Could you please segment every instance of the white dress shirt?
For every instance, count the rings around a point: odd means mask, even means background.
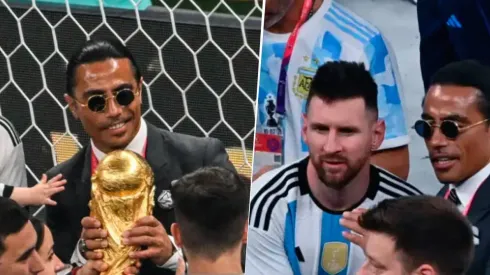
[[[474,195],[480,186],[490,175],[490,163],[489,163],[475,174],[464,182],[456,186],[453,184],[450,185],[450,190],[455,189],[457,195],[461,203],[457,208],[462,212],[464,212],[471,202]]]
[[[140,129],[132,141],[127,145],[125,149],[130,150],[142,156],[144,152],[145,146],[147,139],[147,125],[144,119],[141,119]],[[177,269],[178,262],[181,257],[182,259],[182,252],[175,243],[173,237],[169,235],[171,241],[177,252],[171,256],[171,257],[166,263],[159,267],[173,270]],[[79,266],[85,265],[87,261],[80,252],[80,240],[71,257],[71,262],[76,264]],[[91,146],[95,156],[99,162],[103,158],[107,155],[96,147],[91,139]]]

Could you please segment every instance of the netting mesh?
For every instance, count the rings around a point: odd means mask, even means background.
[[[144,75],[143,117],[155,126],[191,135],[216,137],[224,142],[233,163],[242,174],[250,176],[253,144],[255,104],[260,37],[260,6],[256,0],[241,16],[224,0],[217,1],[213,9],[204,11],[196,0],[179,1],[171,6],[168,2],[160,1],[161,7],[152,7],[144,11],[112,9],[101,7],[77,7],[66,4],[59,5],[0,0],[0,113],[12,121],[23,140],[29,181],[29,185],[36,183],[43,172],[72,156],[89,140],[80,123],[69,114],[63,98],[65,84],[64,73],[68,59],[74,50],[86,39],[96,37],[116,37],[125,43],[133,53]],[[180,9],[181,5],[193,6],[194,11]],[[221,14],[224,9],[229,14]]]

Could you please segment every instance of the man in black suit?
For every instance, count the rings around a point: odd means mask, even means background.
[[[448,64],[454,62],[469,59],[474,59],[486,65],[490,65],[490,53],[488,50],[490,46],[490,1],[484,0],[420,0],[417,5],[418,22],[420,37],[420,60],[422,77],[426,93],[431,83],[431,78],[439,69]]]
[[[72,261],[83,265],[87,260],[101,261],[101,254],[93,251],[102,247],[107,241],[98,221],[89,217],[89,203],[91,188],[91,175],[98,163],[107,153],[117,149],[129,149],[145,157],[153,169],[156,187],[154,212],[152,217],[146,217],[138,221],[135,227],[124,236],[128,245],[142,246],[144,249],[129,256],[142,262],[140,274],[174,274],[180,253],[167,233],[170,229],[171,224],[175,222],[170,191],[171,182],[203,166],[220,166],[235,171],[221,142],[213,138],[200,138],[171,132],[157,128],[141,118],[142,90],[143,79],[136,62],[127,48],[118,41],[104,40],[91,40],[81,47],[70,59],[67,69],[67,83],[65,99],[74,117],[80,120],[86,132],[91,138],[91,142],[70,159],[51,169],[48,173],[49,177],[61,173],[67,181],[65,191],[53,197],[58,205],[47,207],[47,223],[53,233],[55,246],[53,251],[65,262]],[[97,265],[103,270],[103,265]]]
[[[448,65],[440,69],[433,77],[430,86],[423,103],[423,112],[420,120],[415,123],[414,128],[419,135],[424,138],[435,173],[438,179],[444,186],[438,194],[455,203],[459,209],[469,220],[473,226],[475,246],[475,256],[467,275],[490,275],[490,155],[490,68],[473,61],[460,61]]]

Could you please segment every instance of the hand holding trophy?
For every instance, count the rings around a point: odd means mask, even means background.
[[[117,150],[108,154],[99,164],[91,179],[92,183],[91,199],[89,203],[90,211],[90,216],[96,218],[107,232],[107,247],[101,250],[103,254],[103,261],[110,267],[100,275],[122,274],[125,269],[130,266],[135,265],[135,261],[129,258],[130,253],[140,250],[137,246],[128,246],[123,243],[123,233],[132,228],[135,222],[144,217],[151,216],[154,204],[154,176],[151,168],[147,162],[137,154],[128,150]]]

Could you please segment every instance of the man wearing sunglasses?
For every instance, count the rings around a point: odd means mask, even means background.
[[[490,162],[490,68],[473,61],[462,61],[447,65],[438,71],[433,78],[423,103],[423,111],[421,119],[415,123],[414,128],[418,135],[424,138],[435,173],[438,179],[444,186],[438,194],[455,203],[459,209],[472,222],[475,245],[475,258],[467,275],[490,275]]]
[[[213,138],[200,138],[170,132],[156,127],[141,118],[142,92],[143,78],[136,62],[129,50],[117,40],[90,40],[74,53],[67,66],[65,99],[73,116],[82,123],[84,129],[91,139],[89,143],[69,160],[51,169],[47,175],[62,174],[67,181],[66,190],[52,198],[58,203],[53,207],[47,207],[47,223],[53,233],[55,246],[53,251],[65,262],[70,261],[82,265],[88,260],[99,260],[103,255],[95,251],[107,245],[106,234],[99,221],[89,217],[89,203],[91,188],[91,175],[100,160],[108,153],[117,149],[126,149],[134,151],[146,159],[153,169],[156,189],[153,216],[141,218],[132,230],[123,234],[125,244],[144,248],[129,257],[143,262],[139,274],[174,274],[181,254],[167,234],[171,225],[175,221],[170,193],[171,182],[204,166],[220,166],[235,171],[221,142]],[[165,86],[157,90],[155,86],[153,92],[165,96]]]

